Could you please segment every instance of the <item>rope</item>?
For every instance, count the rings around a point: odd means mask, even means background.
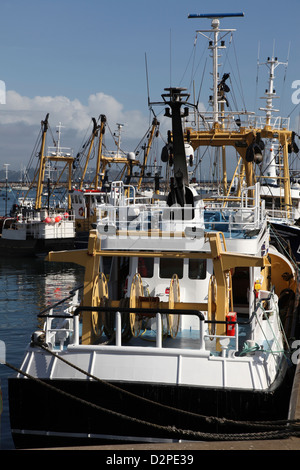
[[[270,329],[273,334],[273,338],[277,344],[278,348],[280,346],[277,339],[269,320],[267,313],[262,304],[264,300],[262,300],[258,302],[256,309],[254,313],[257,320],[259,326],[262,332],[266,342],[269,346],[269,350],[264,350],[265,352],[270,353],[274,356],[274,353],[284,353],[285,357],[286,357],[284,349],[280,349],[279,351],[274,351],[271,346],[269,341],[266,336],[266,334],[263,328],[258,315],[258,309],[261,309],[262,313],[262,317],[266,320]],[[273,294],[271,294],[272,298]]]
[[[170,437],[177,437],[178,439],[187,437],[209,441],[221,441],[250,440],[281,439],[291,437],[300,437],[300,431],[299,427],[294,425],[294,422],[298,424],[300,420],[296,420],[290,421],[289,429],[268,431],[253,433],[224,434],[212,433],[207,433],[183,429],[178,429],[174,426],[166,426],[148,422],[140,419],[131,417],[97,405],[66,392],[24,372],[12,365],[6,362],[5,365],[26,377],[53,391],[82,404],[93,408],[94,410],[114,416],[124,420],[131,421],[165,433]]]
[[[159,429],[167,433],[178,434],[182,437],[193,437],[208,440],[235,440],[258,439],[276,439],[293,436],[300,437],[300,431],[298,427],[300,420],[281,420],[272,422],[266,421],[253,421],[255,422],[229,420],[225,418],[221,418],[205,416],[171,407],[134,394],[119,387],[104,381],[81,369],[48,349],[48,348],[41,344],[39,346],[46,351],[75,369],[87,376],[111,388],[147,403],[150,403],[161,408],[203,420],[209,424],[230,425],[240,425],[247,427],[258,428],[268,430],[254,433],[234,434],[227,434],[204,433],[196,431],[176,429],[176,427],[164,426],[151,423],[135,418],[104,408],[72,395],[66,392],[24,372],[8,363],[6,365],[20,374],[35,381],[41,385],[48,388],[69,398],[77,401],[86,406],[90,406],[96,410],[112,415],[124,420],[134,421],[140,424],[157,429]]]
[[[55,357],[81,373],[94,380],[119,392],[121,392],[131,397],[131,398],[135,398],[149,404],[153,404],[159,407],[182,414],[189,415],[194,418],[198,418],[210,423],[214,422],[218,424],[242,425],[251,426],[249,427],[273,426],[289,424],[300,423],[300,419],[298,420],[286,420],[274,421],[275,424],[270,424],[270,422],[264,421],[256,421],[252,422],[232,420],[224,418],[220,418],[211,416],[211,417],[183,410],[166,405],[135,394],[108,382],[101,379],[73,364],[57,354],[50,350],[45,346],[41,344],[40,347]]]

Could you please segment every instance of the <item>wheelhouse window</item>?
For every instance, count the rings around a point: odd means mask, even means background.
[[[160,261],[160,278],[167,278],[171,279],[173,275],[173,274],[177,274],[179,279],[183,277],[183,259],[167,259],[161,258]]]
[[[154,263],[154,258],[147,258],[139,257],[138,260],[138,273],[143,277],[144,277],[148,278],[153,277]]]
[[[205,279],[206,277],[206,259],[189,259],[189,278],[192,279]]]

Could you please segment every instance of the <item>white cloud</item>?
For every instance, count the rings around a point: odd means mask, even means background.
[[[78,99],[72,100],[64,96],[38,96],[31,98],[21,95],[15,91],[9,90],[6,94],[6,104],[0,106],[0,125],[16,124],[21,123],[35,126],[49,113],[49,119],[50,125],[55,127],[60,121],[66,129],[74,130],[80,133],[86,131],[93,116],[97,119],[100,114],[105,114],[109,123],[111,128],[115,127],[116,122],[122,122],[126,127],[126,133],[132,138],[137,138],[142,135],[146,130],[148,123],[147,117],[137,110],[124,111],[123,106],[113,97],[100,92],[89,96],[87,105],[82,104]]]
[[[92,117],[97,119],[101,113],[107,116],[107,122],[106,143],[109,150],[115,150],[109,131],[114,132],[117,128],[116,123],[123,123],[121,148],[126,151],[134,150],[145,134],[149,126],[153,116],[149,120],[149,115],[146,108],[144,113],[136,109],[125,110],[123,105],[112,96],[99,92],[89,96],[85,105],[78,99],[72,100],[65,96],[36,96],[32,98],[24,96],[13,90],[7,90],[6,95],[6,104],[0,104],[0,168],[4,162],[9,162],[14,167],[19,167],[21,163],[25,165],[31,154],[37,138],[41,122],[49,112],[49,121],[52,132],[60,122],[63,126],[62,145],[73,148],[74,156],[81,149],[83,142],[92,130]],[[167,132],[171,127],[171,121],[163,116],[163,109],[159,107],[155,110],[159,116],[161,135],[165,141],[167,138]]]
[[[13,90],[7,90],[6,95],[6,104],[0,104],[0,168],[4,162],[9,162],[12,169],[20,166],[20,162],[25,165],[30,156],[38,135],[41,122],[49,112],[49,123],[53,132],[60,122],[63,127],[62,146],[72,147],[74,154],[80,149],[83,142],[92,130],[92,117],[97,119],[101,113],[107,116],[107,124],[113,133],[116,129],[116,123],[124,124],[122,131],[122,148],[133,150],[144,135],[149,126],[149,119],[146,108],[144,114],[138,110],[125,110],[123,105],[110,95],[100,92],[89,96],[86,105],[77,99],[72,100],[65,96],[36,96],[32,98],[24,96]],[[107,130],[107,139],[111,135]],[[107,142],[109,146],[114,144],[111,140],[111,144]]]

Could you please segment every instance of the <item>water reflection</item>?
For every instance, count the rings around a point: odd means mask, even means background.
[[[38,313],[50,305],[66,297],[73,288],[82,284],[83,280],[83,268],[74,264],[64,263],[51,263],[37,258],[29,259],[0,259],[0,340],[4,342],[6,347],[6,361],[17,367],[19,367],[33,331],[38,328]],[[13,373],[6,366],[0,365],[0,376],[4,407],[3,412],[0,418],[1,430],[0,449],[9,449],[13,448],[10,432],[7,392],[7,377]]]

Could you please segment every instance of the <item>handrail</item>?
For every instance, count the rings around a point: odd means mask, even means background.
[[[5,225],[8,220],[15,220],[16,222],[16,218],[14,217],[9,217],[5,218],[2,229],[4,229]]]
[[[195,315],[199,317],[200,320],[205,321],[204,315],[201,311],[197,310],[187,310],[189,309],[182,310],[178,310],[162,308],[142,308],[120,307],[122,306],[114,307],[110,307],[104,306],[100,307],[84,306],[78,306],[74,311],[73,315],[79,315],[80,312],[85,311],[97,311],[101,312],[114,313],[118,312],[123,313],[127,313],[154,314],[158,313],[165,314],[191,315]]]

